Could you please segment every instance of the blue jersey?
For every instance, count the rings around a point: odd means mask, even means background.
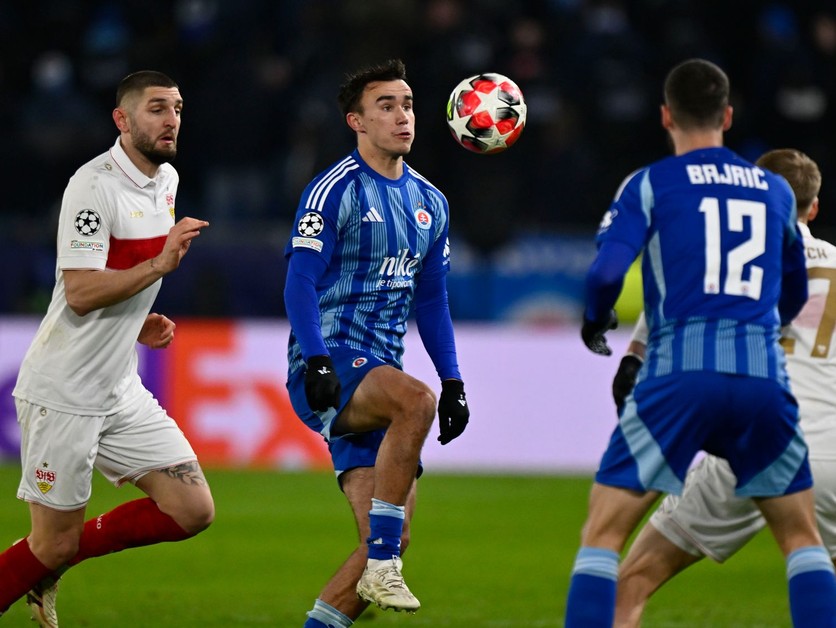
[[[703,370],[784,379],[783,355],[778,347],[779,329],[778,302],[785,268],[804,266],[803,244],[797,230],[795,198],[786,180],[747,162],[728,149],[719,147],[696,150],[679,156],[668,157],[630,175],[621,186],[598,232],[598,243],[619,242],[644,253],[642,263],[644,298],[649,330],[646,374],[660,376],[673,372]]]
[[[318,175],[303,192],[296,214],[296,227],[285,250],[286,257],[303,250],[321,256],[327,266],[316,287],[319,308],[322,340],[327,348],[347,347],[370,352],[385,362],[401,367],[408,317],[418,281],[438,280],[449,270],[448,218],[449,212],[447,200],[439,190],[405,163],[402,176],[394,181],[373,171],[356,151]],[[295,333],[291,333],[288,351],[289,373],[304,365],[302,351]]]

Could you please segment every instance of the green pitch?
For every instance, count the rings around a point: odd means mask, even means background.
[[[58,597],[61,626],[95,628],[113,626],[161,628],[258,626],[300,628],[320,588],[355,545],[350,512],[331,474],[211,471],[207,472],[215,497],[218,517],[210,529],[190,541],[131,550],[83,563],[66,574]],[[565,477],[428,475],[419,482],[418,508],[413,526],[412,544],[405,560],[405,578],[424,606],[415,616],[370,610],[355,625],[369,627],[539,628],[561,626],[568,580],[585,511],[590,479]],[[651,602],[645,617],[644,628],[711,627],[784,627],[789,625],[783,561],[771,537],[763,533],[739,555],[722,567],[705,560],[667,585]],[[16,466],[0,466],[0,550],[28,531],[28,509],[14,498],[19,472]],[[97,477],[88,515],[93,516],[142,494],[130,486],[117,490]],[[3,626],[31,626],[25,606],[18,601],[0,621]]]

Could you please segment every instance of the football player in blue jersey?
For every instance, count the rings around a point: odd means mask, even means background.
[[[438,411],[441,443],[446,444],[463,433],[470,416],[459,369],[446,289],[449,256],[447,200],[439,190],[404,162],[414,140],[415,126],[413,99],[402,60],[394,60],[350,74],[339,90],[339,104],[349,127],[357,136],[356,150],[315,177],[302,194],[292,235],[285,251],[289,261],[285,299],[290,324],[288,390],[298,417],[326,439],[340,486],[353,511],[361,542],[320,593],[304,625],[309,628],[350,626],[371,602],[384,609],[416,611],[421,605],[403,581],[401,555],[409,539],[409,523],[415,507],[416,479],[421,473],[420,452]],[[437,403],[433,388],[402,371],[403,341],[412,307],[421,340],[441,379],[441,392]]]
[[[737,478],[736,495],[754,498],[786,559],[791,615],[795,626],[836,626],[836,575],[816,527],[807,448],[798,425],[798,407],[789,387],[783,352],[779,346],[780,325],[793,319],[807,300],[807,285],[803,241],[797,226],[795,196],[785,179],[745,161],[722,144],[732,120],[728,78],[718,66],[703,59],[691,59],[674,67],[665,79],[661,121],[673,144],[674,155],[633,172],[619,188],[597,234],[598,253],[588,272],[582,339],[595,354],[611,355],[605,335],[616,323],[613,307],[630,264],[642,253],[644,306],[649,330],[646,357],[634,389],[619,412],[619,421],[600,463],[590,495],[589,510],[572,573],[566,612],[566,628],[609,627],[613,625],[620,554],[630,534],[661,493],[680,493],[691,462],[700,449],[726,459]]]
[[[781,342],[787,357],[787,368],[800,411],[800,424],[809,448],[809,459],[814,478],[816,513],[819,531],[832,559],[836,561],[836,424],[834,417],[836,382],[836,302],[829,297],[836,274],[836,246],[813,236],[808,225],[819,213],[820,170],[812,159],[796,149],[774,149],[761,156],[755,164],[782,175],[790,184],[796,196],[799,226],[804,238],[808,276],[809,299],[796,319],[782,330]],[[744,546],[767,524],[752,500],[733,495],[736,480],[726,460],[709,455],[702,458],[689,473],[681,496],[667,495],[637,536],[620,567],[615,625],[624,628],[638,626],[647,600],[665,582],[705,556],[722,563]],[[641,316],[613,381],[613,396],[617,406],[622,406],[632,390],[645,353],[647,328]]]

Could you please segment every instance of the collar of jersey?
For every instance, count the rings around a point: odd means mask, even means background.
[[[403,173],[401,177],[397,179],[391,179],[382,175],[370,167],[361,157],[358,149],[355,149],[353,153],[353,157],[360,166],[361,170],[376,180],[387,185],[394,187],[400,187],[406,184],[409,178],[409,167],[404,161],[403,166]]]
[[[126,153],[121,145],[120,138],[117,137],[116,141],[110,152],[112,158],[120,169],[137,187],[144,188],[153,180],[145,175],[135,166]]]

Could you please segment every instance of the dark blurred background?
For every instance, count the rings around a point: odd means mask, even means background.
[[[301,190],[315,174],[351,150],[355,142],[336,106],[336,91],[346,72],[391,57],[403,58],[416,99],[417,139],[408,162],[447,193],[452,213],[453,271],[450,276],[452,313],[459,319],[559,321],[575,316],[595,228],[621,180],[636,168],[668,154],[666,139],[658,123],[662,81],[673,64],[696,55],[713,60],[726,70],[732,82],[735,121],[726,144],[752,160],[767,148],[800,147],[823,168],[822,212],[812,231],[833,241],[836,230],[836,166],[832,147],[836,133],[836,13],[833,2],[720,0],[269,0],[47,0],[0,3],[0,114],[5,132],[0,211],[0,314],[43,313],[54,283],[55,223],[66,181],[80,165],[109,148],[117,134],[110,116],[117,82],[138,69],[161,69],[177,81],[185,100],[177,166],[181,176],[176,212],[212,222],[178,271],[165,280],[157,308],[172,315],[207,317],[283,317],[284,248]],[[528,124],[519,142],[505,154],[474,156],[455,144],[444,122],[447,96],[460,79],[486,70],[506,74],[520,85],[528,104]]]

